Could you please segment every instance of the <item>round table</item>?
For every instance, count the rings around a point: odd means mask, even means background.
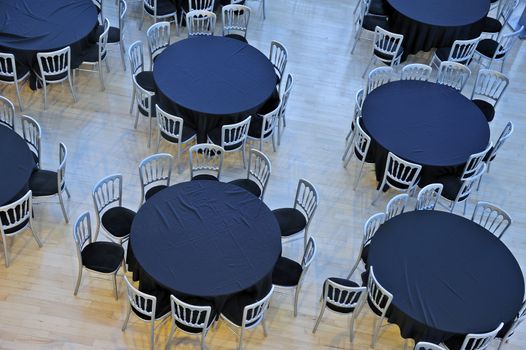
[[[89,45],[90,33],[94,32],[97,23],[97,10],[91,0],[0,0],[0,51],[14,54],[18,65],[17,72],[20,77],[31,68],[38,69],[36,57],[36,52],[46,52],[61,49],[67,46],[71,46],[71,65],[75,68],[79,66],[82,61],[82,51]]]
[[[399,0],[386,0],[386,10],[389,16],[389,25],[391,31],[404,35],[403,47],[405,55],[414,54],[420,51],[428,51],[432,48],[449,47],[456,39],[469,39],[478,37],[482,30],[482,23],[490,8],[490,0],[421,0],[417,1]]]
[[[265,55],[255,48],[238,40],[216,36],[185,39],[170,46],[156,58],[153,73],[161,106],[181,115],[197,132],[199,142],[206,142],[206,135],[208,131],[223,124],[233,123],[241,120],[257,112],[274,93],[277,79],[272,63]]]
[[[481,226],[463,217],[441,211],[413,211],[396,216],[382,225],[375,234],[371,242],[368,255],[368,264],[373,267],[378,281],[394,295],[388,317],[390,322],[399,325],[403,338],[412,338],[418,341],[425,340],[437,343],[448,339],[455,335],[487,332],[496,328],[500,322],[508,323],[514,319],[522,304],[524,293],[524,281],[522,272],[518,263],[506,246],[495,236]]]
[[[147,275],[160,285],[168,290],[190,296],[212,299],[217,311],[228,297],[255,286],[263,297],[270,288],[272,270],[281,252],[281,240],[279,226],[272,212],[261,200],[238,186],[214,181],[201,180],[181,183],[160,191],[148,200],[139,210],[132,224],[130,242],[136,261]]]
[[[2,164],[2,170],[0,173],[0,205],[8,204],[22,196],[29,190],[28,186],[28,182],[35,166],[35,162],[32,153],[23,138],[11,129],[0,124],[0,164]]]
[[[388,83],[375,89],[366,97],[362,109],[363,126],[374,141],[374,158],[376,165],[377,179],[382,180],[387,154],[391,152],[406,160],[423,166],[420,185],[425,185],[442,175],[458,173],[458,167],[462,168],[471,154],[483,151],[489,143],[490,132],[488,123],[480,109],[470,100],[452,88],[442,85],[429,82],[404,80]]]

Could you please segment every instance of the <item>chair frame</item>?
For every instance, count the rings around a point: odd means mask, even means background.
[[[396,216],[402,214],[407,206],[409,198],[409,196],[407,193],[403,193],[397,195],[390,199],[386,206],[386,221],[391,219]]]
[[[222,20],[223,28],[222,32],[223,36],[234,34],[240,35],[246,38],[251,11],[250,7],[243,5],[233,4],[229,4],[222,7]]]
[[[150,64],[150,70],[153,70],[155,58],[159,55],[170,45],[171,41],[170,35],[171,33],[170,26],[170,22],[162,21],[164,22],[157,22],[148,28],[147,33],[146,33],[149,52]]]
[[[495,109],[505,91],[509,84],[509,79],[503,74],[497,71],[486,69],[480,69],[475,82],[470,99],[472,100],[478,97],[483,97],[485,101],[490,102]]]
[[[245,146],[248,135],[249,125],[250,127],[251,116],[249,116],[240,122],[232,124],[223,125],[221,128],[221,143],[219,146],[223,147],[223,152],[226,153],[232,152],[241,151],[242,157],[243,167],[246,168],[246,148]],[[238,147],[232,149],[226,150],[227,147],[235,145],[241,143]],[[207,134],[208,143],[213,143],[209,136]],[[226,140],[228,134],[228,142]]]
[[[497,350],[501,350],[504,346],[504,344],[508,343],[509,340],[511,336],[519,325],[526,319],[526,304],[524,301],[523,304],[520,310],[514,320],[511,326],[501,339],[498,347]]]
[[[381,16],[369,14],[369,8],[370,0],[358,0],[355,8],[353,14],[354,14],[353,25],[353,30],[355,34],[354,37],[354,42],[350,52],[351,56],[353,54],[356,46],[361,37],[362,31],[366,30],[363,26],[364,21],[366,16],[383,17],[385,16]],[[358,10],[358,15],[355,14]],[[373,32],[368,30],[367,30],[367,32]]]
[[[98,235],[101,230],[112,241],[121,245],[129,239],[129,235],[122,237],[117,237],[110,233],[104,226],[101,221],[102,216],[108,209],[112,208],[114,203],[116,203],[118,207],[122,207],[122,184],[123,178],[121,174],[113,174],[103,178],[96,183],[92,191],[92,196],[94,204],[97,223],[95,235],[95,242],[97,239]]]
[[[477,46],[480,40],[480,37],[466,40],[455,40],[452,45],[447,59],[445,60],[451,62],[455,62],[468,66],[475,52]],[[432,67],[435,66],[438,68],[442,61],[437,55],[435,50],[429,65]]]
[[[355,98],[355,102],[353,116],[351,122],[351,126],[347,134],[345,139],[346,143],[346,150],[342,157],[342,161],[346,159],[349,147],[352,143],[354,135],[355,127],[357,118],[361,116],[362,112],[362,108],[363,102],[365,98],[365,92],[363,88],[357,91]]]
[[[145,196],[147,192],[147,188],[151,188],[160,185],[170,186],[172,169],[173,167],[173,155],[166,153],[157,153],[143,159],[140,163],[138,167],[141,186],[141,200],[139,207],[146,201]]]
[[[251,135],[247,134],[247,139],[255,141],[259,141],[259,151],[263,151],[263,142],[267,140],[271,139],[274,153],[276,150],[276,142],[275,138],[276,132],[275,132],[277,127],[279,130],[279,122],[282,104],[282,100],[280,100],[279,105],[272,111],[264,115],[259,115],[263,119],[261,124],[261,135],[259,138],[250,136]]]
[[[375,27],[372,51],[372,56],[361,77],[364,78],[370,67],[375,61],[379,61],[393,68],[400,64],[403,53],[401,50],[402,46],[401,46],[404,39],[404,35],[391,32],[384,29],[378,26]],[[379,52],[387,57],[392,56],[389,59],[378,56],[375,52]]]
[[[0,125],[3,125],[13,130],[14,131],[16,130],[15,125],[15,108],[13,104],[10,100],[3,96],[0,96]]]
[[[520,34],[524,30],[524,26],[521,26],[518,30],[501,36],[496,40],[498,43],[497,49],[491,58],[484,55],[478,51],[476,51],[474,56],[477,55],[479,64],[484,68],[490,69],[494,62],[500,62],[501,64],[499,71],[502,72],[503,70],[504,64],[507,57],[507,53],[512,49]],[[488,62],[485,64],[481,61],[484,60]],[[499,59],[496,57],[502,55]]]
[[[281,89],[281,85],[287,64],[288,60],[288,52],[285,46],[281,42],[274,40],[272,40],[270,45],[269,58],[274,67],[275,72],[278,78],[277,85],[279,92]]]
[[[394,71],[392,67],[378,67],[371,70],[368,75],[365,92],[365,97],[375,89],[383,85],[393,81]]]
[[[505,211],[499,207],[489,202],[479,201],[476,205],[473,212],[471,219],[472,221],[477,223],[495,235],[500,239],[502,239],[502,237],[511,224],[512,220],[509,214]]]
[[[193,10],[186,13],[186,21],[188,33],[188,37],[199,36],[212,36],[214,35],[217,18],[216,14],[214,12],[205,10]]]
[[[367,285],[368,297],[369,301],[381,312],[381,315],[378,322],[377,317],[374,318],[373,329],[372,341],[371,346],[374,349],[379,336],[380,329],[382,325],[383,320],[385,319],[386,313],[393,299],[393,295],[388,291],[379,283],[374,274],[373,266],[369,266],[369,277]],[[384,306],[380,305],[384,304]]]
[[[128,57],[130,65],[130,70],[132,81],[132,95],[129,114],[133,114],[133,109],[135,105],[135,84],[133,84],[133,77],[138,74],[144,71],[144,55],[143,42],[139,40],[131,44],[128,50]]]
[[[451,87],[459,92],[461,92],[465,86],[471,75],[471,70],[467,66],[460,63],[447,61],[440,62],[436,83],[439,84]]]
[[[360,167],[353,186],[353,190],[355,190],[358,184],[362,174],[363,168],[371,143],[371,138],[363,129],[360,124],[361,116],[358,116],[354,125],[354,131],[352,136],[352,140],[348,144],[344,157],[350,152],[350,154],[344,164],[344,168],[346,168],[348,164],[354,156],[358,153],[361,159],[357,158],[360,163]]]
[[[139,30],[141,30],[144,23],[144,19],[146,15],[152,17],[154,21],[154,24],[159,22],[157,20],[166,21],[170,18],[173,18],[174,20],[168,22],[175,22],[176,28],[176,32],[178,35],[179,31],[180,25],[178,25],[177,16],[177,11],[172,12],[164,15],[157,15],[157,0],[142,0],[142,14],[141,19],[139,23]],[[153,15],[146,11],[147,6],[153,13]]]
[[[35,154],[38,160],[36,167],[40,169],[40,164],[42,163],[41,152],[41,148],[42,130],[38,122],[33,118],[29,116],[25,115],[19,115],[20,121],[21,121],[22,135],[23,138],[33,154]]]
[[[448,211],[452,213],[457,203],[464,202],[463,215],[466,215],[467,203],[469,196],[473,190],[474,185],[480,178],[486,170],[486,163],[481,163],[475,174],[469,177],[465,178],[460,178],[463,182],[461,187],[458,192],[456,197],[453,201],[446,198],[441,195],[440,198],[446,201],[446,205],[439,201],[439,204],[445,207]]]
[[[291,91],[294,85],[294,80],[293,75],[289,73],[286,80],[285,88],[280,100],[281,106],[278,116],[278,126],[277,133],[278,133],[277,137],[278,147],[281,143],[282,134],[286,125],[286,110]]]
[[[126,51],[124,41],[124,29],[126,17],[127,8],[127,4],[125,0],[118,0],[118,5],[119,17],[118,15],[119,42],[118,41],[121,58],[123,69],[126,72],[126,59],[125,61]],[[109,45],[116,44],[118,43],[107,43]]]
[[[512,122],[510,121],[509,121],[504,128],[502,132],[488,156],[487,167],[487,172],[489,173],[491,163],[497,154],[498,151],[507,140],[512,134],[514,130],[514,126]],[[480,182],[479,185],[480,187]]]
[[[0,53],[0,76],[7,78],[12,78],[12,81],[0,80],[0,84],[15,85],[15,88],[19,106],[20,111],[23,111],[23,106],[20,91],[24,86],[26,84],[31,73],[31,70],[21,77],[19,77],[17,73],[15,56],[10,53]],[[9,66],[11,67],[11,71],[9,71]]]
[[[108,36],[110,25],[108,18],[104,18],[104,31],[99,37],[97,45],[98,49],[98,57],[97,61],[83,61],[80,65],[85,65],[92,66],[92,69],[86,69],[76,68],[80,71],[94,72],[98,71],[100,81],[101,85],[101,91],[105,91],[104,76],[102,65],[104,61],[106,68],[106,70],[109,74],[110,68],[108,62],[107,43],[108,45]]]
[[[171,144],[177,144],[177,160],[180,161],[183,146],[188,143],[197,139],[197,134],[195,134],[187,140],[183,140],[184,119],[178,116],[169,113],[165,111],[158,105],[156,105],[156,116],[159,129],[158,138],[157,148],[157,152],[159,152],[160,144],[162,139],[163,139]],[[167,139],[162,136],[162,132],[178,140],[178,142],[174,143]]]
[[[487,348],[499,332],[503,327],[504,323],[501,322],[498,327],[494,330],[490,332],[478,334],[471,333],[466,335],[462,344],[460,350],[483,350]]]
[[[224,149],[220,146],[210,143],[205,144],[197,144],[189,148],[190,181],[196,176],[203,174],[214,175],[219,181],[222,169],[224,157]]]
[[[429,81],[431,77],[432,71],[433,70],[431,66],[424,64],[414,63],[412,64],[408,64],[403,67],[401,71],[401,80],[412,80],[425,81]]]
[[[181,14],[180,18],[179,27],[182,27],[183,21],[184,18],[186,21],[186,16],[189,11],[197,10],[206,10],[212,12],[214,12],[215,4],[215,0],[188,0],[188,12],[187,12],[186,12],[184,8],[181,8]],[[187,0],[183,0],[181,1],[185,1]]]
[[[249,165],[247,169],[247,173],[246,178],[253,181],[257,184],[261,191],[260,199],[263,200],[266,189],[272,170],[271,162],[269,158],[262,152],[256,149],[251,149],[249,152]]]
[[[427,185],[420,190],[417,196],[417,200],[415,206],[415,210],[434,210],[443,190],[443,184],[433,183],[428,185]]]
[[[149,119],[149,123],[148,140],[147,145],[149,149],[151,144],[152,134],[152,127],[154,115],[152,115],[152,107],[151,109],[152,100],[156,93],[143,89],[138,83],[134,74],[132,77],[134,88],[135,101],[137,105],[136,116],[134,125],[134,129],[137,129],[139,117],[139,114],[141,114]],[[148,111],[146,116],[141,110]]]

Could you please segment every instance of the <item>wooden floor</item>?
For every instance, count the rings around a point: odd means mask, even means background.
[[[330,276],[346,276],[356,258],[364,221],[372,214],[383,209],[392,192],[382,198],[374,208],[370,203],[376,191],[373,167],[368,164],[358,190],[350,188],[356,174],[355,163],[344,170],[340,161],[353,107],[354,93],[365,84],[361,76],[369,57],[371,41],[364,40],[359,43],[353,56],[349,53],[352,42],[351,21],[355,1],[327,0],[269,0],[267,6],[267,18],[263,22],[256,1],[247,3],[254,9],[248,35],[251,44],[267,54],[272,39],[285,43],[289,53],[288,71],[294,74],[296,81],[288,110],[288,123],[280,149],[274,154],[268,144],[265,150],[272,160],[273,170],[265,201],[270,208],[291,205],[298,178],[305,178],[317,185],[321,201],[310,230],[318,242],[319,252],[307,276],[300,297],[298,318],[292,316],[292,294],[275,292],[267,316],[269,335],[265,339],[260,328],[246,334],[246,349],[369,349],[373,316],[367,307],[358,319],[354,344],[349,341],[348,319],[328,312],[316,335],[311,333],[318,310],[318,301],[323,280]],[[110,280],[85,273],[78,296],[72,296],[77,274],[77,262],[70,224],[65,224],[58,204],[43,204],[35,207],[35,223],[44,245],[40,250],[28,232],[11,240],[12,264],[7,270],[0,262],[0,349],[147,349],[149,328],[134,318],[125,334],[120,330],[127,302],[124,283],[119,279],[119,301],[114,299]],[[66,86],[52,86],[49,92],[49,108],[43,112],[42,93],[24,88],[23,98],[27,107],[24,112],[36,118],[43,128],[43,167],[55,169],[58,164],[58,142],[64,142],[69,148],[67,182],[73,198],[67,204],[71,224],[82,211],[93,209],[90,191],[98,179],[109,174],[122,173],[124,177],[124,205],[137,210],[140,194],[137,164],[156,150],[146,148],[147,122],[142,118],[136,131],[133,127],[133,119],[128,113],[131,94],[129,71],[123,72],[118,51],[115,47],[110,56],[111,72],[106,78],[107,90],[101,91],[97,74],[82,72],[78,73],[76,84],[79,101],[74,104]],[[470,198],[469,211],[477,200],[491,201],[509,211],[514,221],[504,240],[524,268],[526,260],[525,144],[526,132],[526,46],[518,44],[504,68],[511,81],[491,126],[492,140],[496,139],[507,121],[514,121],[515,133],[499,154],[480,191]],[[141,33],[137,28],[141,2],[130,0],[125,42],[128,47],[135,40],[145,40],[146,25]],[[207,343],[213,349],[234,349],[238,339],[224,324],[208,334]],[[377,349],[401,349],[403,345],[397,326],[388,326],[381,334]],[[243,175],[240,156],[227,155],[225,170],[225,181]],[[526,348],[526,328],[523,324],[506,349],[517,350]],[[174,183],[188,180],[189,174],[186,155],[175,173]],[[177,333],[181,349],[198,347],[198,339]],[[116,9],[113,1],[105,0],[105,14],[116,24]],[[164,347],[169,330],[165,324],[158,332],[157,348]],[[298,244],[284,248],[285,255],[298,259],[300,254]],[[429,53],[409,57],[409,62],[427,62]],[[15,101],[14,89],[6,87],[2,94]],[[160,149],[175,154],[176,150],[165,145]],[[471,91],[472,78],[466,91]]]

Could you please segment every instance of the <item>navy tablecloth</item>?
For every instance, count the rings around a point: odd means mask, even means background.
[[[239,293],[249,293],[261,298],[271,287],[271,276],[273,268],[281,252],[280,230],[277,221],[268,207],[255,196],[239,187],[221,182],[201,180],[177,184],[156,194],[141,207],[134,220],[131,231],[130,245],[138,265],[131,268],[138,268],[159,285],[174,294],[186,296],[185,300],[189,301],[188,297],[200,297],[210,302],[219,312],[226,301]]]
[[[266,56],[254,47],[235,39],[214,36],[191,38],[177,42],[169,47],[156,58],[153,73],[161,106],[172,112],[182,115],[186,122],[198,131],[198,142],[206,142],[206,132],[218,126],[239,121],[257,112],[272,95],[275,90],[277,78],[272,64]]]
[[[35,162],[33,158],[32,153],[23,138],[9,128],[0,124],[0,206],[7,204],[23,196],[28,190],[28,181],[35,166]]]
[[[522,272],[518,263],[506,246],[495,236],[481,226],[463,217],[441,211],[413,211],[396,216],[382,225],[373,237],[368,255],[368,264],[373,267],[378,281],[394,296],[389,313],[389,322],[399,325],[403,337],[439,343],[456,335],[464,336],[469,333],[479,333],[491,331],[497,327],[500,322],[508,323],[512,321],[520,308],[524,297],[524,281]]]
[[[490,0],[420,0],[416,1],[404,0],[385,0],[389,21],[390,30],[404,35],[403,47],[405,55],[414,54],[420,51],[428,51],[433,48],[448,47],[457,39],[469,39],[478,37],[482,29],[482,22],[490,7]]]
[[[367,132],[374,141],[374,149],[377,177],[380,181],[383,176],[387,154],[391,152],[406,160],[423,166],[420,185],[426,185],[436,178],[449,172],[456,173],[467,161],[470,155],[484,150],[488,146],[490,133],[487,121],[478,107],[470,100],[450,87],[428,82],[403,80],[392,82],[376,88],[365,99],[362,110],[363,123]]]

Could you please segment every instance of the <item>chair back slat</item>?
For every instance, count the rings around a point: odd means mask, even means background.
[[[493,204],[486,202],[481,201],[476,204],[471,220],[477,223],[495,235],[500,239],[511,224],[512,221],[510,215],[505,211],[499,207]]]
[[[467,178],[471,177],[476,173],[483,162],[484,159],[486,155],[490,150],[492,148],[492,144],[491,141],[485,150],[471,155],[468,160],[464,168],[461,178],[463,180]]]
[[[404,160],[389,152],[388,154],[385,172],[384,174],[385,182],[389,184],[392,187],[401,190],[406,190],[413,187],[418,179],[421,169],[421,165],[415,164]]]
[[[269,59],[273,65],[275,69],[275,71],[278,76],[280,82],[283,77],[288,60],[288,52],[284,45],[277,41],[273,40],[270,46]]]
[[[374,273],[373,266],[369,266],[369,277],[367,287],[369,301],[381,312],[381,319],[383,319],[390,305],[393,298],[393,295],[388,291],[378,282]]]
[[[194,10],[186,13],[186,20],[188,31],[188,37],[197,36],[213,36],[214,34],[216,23],[216,16],[213,12],[206,10]]]
[[[500,39],[498,40],[499,44],[496,49],[493,58],[499,57],[503,57],[508,53],[506,52],[510,51],[515,44],[519,37],[520,33],[524,30],[524,26],[521,26],[519,29],[514,32],[508,34],[502,35]]]
[[[170,44],[170,22],[165,21],[156,23],[149,27],[147,31],[147,39],[151,62],[152,68],[154,63],[155,58],[167,48]]]
[[[324,300],[328,303],[341,308],[349,308],[358,309],[364,301],[367,295],[366,291],[366,287],[351,287],[342,285],[335,282],[329,279],[325,280],[324,295]]]
[[[186,303],[180,300],[173,295],[170,296],[172,315],[173,319],[185,326],[197,329],[201,329],[203,333],[208,329],[211,324],[209,321],[211,316],[212,310],[211,306],[199,306]]]
[[[11,101],[8,99],[2,96],[0,96],[0,125],[3,125],[13,130],[15,130],[15,108]]]
[[[485,163],[481,163],[481,164],[474,174],[470,177],[464,178],[461,180],[463,181],[455,200],[456,203],[463,201],[467,199],[471,193],[475,184],[484,173],[487,167]]]
[[[366,88],[366,94],[370,93],[375,89],[383,85],[392,81],[394,72],[393,68],[389,67],[379,67],[370,71],[368,77]]]
[[[393,61],[399,54],[400,50],[404,37],[403,35],[395,33],[390,32],[378,26],[375,27],[373,46],[373,55],[375,55],[383,61]],[[389,57],[385,58],[382,57]]]
[[[99,216],[108,206],[115,204],[122,206],[122,174],[115,174],[106,177],[100,180],[94,187],[92,191],[92,195],[96,211]]]
[[[38,122],[34,119],[26,115],[20,115],[20,119],[22,128],[22,136],[28,145],[30,149],[36,156],[38,160],[37,166],[40,167],[41,159],[41,141],[42,135],[41,128]]]
[[[409,198],[408,194],[403,193],[395,196],[387,203],[386,210],[386,219],[384,220],[389,220],[395,216],[403,213],[407,204]]]
[[[369,135],[365,132],[361,126],[361,117],[358,118],[354,126],[355,127],[354,144],[354,149],[355,153],[359,155],[361,160],[365,159],[369,149],[371,143],[371,139]]]
[[[233,151],[244,147],[248,134],[249,127],[251,119],[251,115],[244,120],[238,123],[232,124],[223,125],[221,135],[221,146],[224,150],[232,146],[238,146],[234,149],[229,149],[229,151]]]
[[[18,79],[17,77],[15,58],[13,54],[9,53],[0,53],[0,76],[11,79]]]
[[[251,11],[249,7],[242,5],[225,5],[222,9],[223,37],[224,36],[232,34],[240,35],[246,37],[250,15]]]
[[[439,199],[443,189],[443,184],[433,183],[435,184],[430,184],[421,189],[418,194],[416,203],[415,210],[434,210],[437,203]]]
[[[74,225],[73,230],[73,237],[76,244],[76,248],[80,261],[82,261],[80,252],[81,253],[83,249],[87,244],[92,243],[92,230],[91,225],[90,214],[88,210],[80,215]]]
[[[298,183],[297,189],[294,202],[294,208],[302,212],[305,216],[307,220],[307,226],[309,225],[311,220],[314,215],[318,205],[319,201],[318,193],[316,189],[313,184],[308,181],[304,179],[300,179]]]
[[[495,107],[509,84],[509,79],[503,74],[497,71],[486,69],[480,69],[474,87],[471,97],[471,99],[482,99],[491,103]]]
[[[130,71],[133,76],[144,70],[144,62],[143,45],[142,41],[136,41],[131,44],[128,50],[128,56],[130,64]]]
[[[412,64],[405,65],[402,69],[401,76],[401,80],[410,80],[429,81],[432,73],[432,69],[429,65],[416,63]]]
[[[286,115],[286,110],[290,96],[292,89],[294,85],[294,80],[292,74],[288,73],[287,77],[284,91],[281,97],[281,104],[279,112],[279,118],[284,118]]]
[[[447,61],[453,62],[457,62],[463,64],[468,64],[474,54],[476,50],[477,45],[480,39],[479,37],[474,39],[462,40],[455,40],[451,48]]]
[[[214,6],[215,0],[188,0],[188,5],[189,11],[200,10],[204,10],[212,12],[214,11]]]
[[[146,319],[150,320],[155,318],[156,313],[156,309],[157,299],[156,297],[142,292],[135,288],[125,275],[124,279],[126,283],[128,299],[131,307],[133,307],[136,311],[145,316]]]
[[[191,147],[189,151],[189,158],[191,177],[192,178],[198,175],[212,175],[219,179],[220,177],[224,155],[224,150],[222,147],[212,144],[198,144]]]
[[[56,51],[50,52],[41,52],[37,53],[37,59],[42,77],[45,80],[54,79],[53,76],[68,72],[70,68],[71,51],[69,46],[64,48]]]
[[[160,185],[170,186],[171,175],[173,164],[173,157],[171,154],[163,153],[159,153],[150,156],[142,160],[139,165],[139,171],[141,186],[141,200],[143,200],[148,188]]]
[[[0,207],[0,232],[5,235],[5,231],[16,227],[23,224],[25,222],[30,223],[32,219],[32,192],[30,189],[24,196],[14,202]],[[10,234],[17,233],[14,232]]]
[[[270,177],[272,169],[270,159],[262,152],[255,149],[251,149],[249,155],[249,166],[247,172],[247,178],[250,178],[257,183],[261,190],[260,198],[263,198],[264,196],[268,181]]]
[[[247,329],[253,328],[260,324],[264,317],[267,310],[270,299],[274,290],[274,286],[272,286],[270,290],[265,297],[258,301],[252,304],[245,306],[243,311],[242,324],[242,328]]]
[[[366,245],[370,244],[371,240],[374,236],[374,235],[381,225],[385,222],[386,218],[386,217],[385,213],[377,213],[373,215],[365,222],[363,230],[364,234],[362,243],[362,247],[366,246]]]
[[[156,105],[156,115],[159,128],[161,132],[179,141],[179,143],[182,143],[182,139],[183,133],[184,122],[183,118],[170,114],[162,109],[159,105]]]
[[[470,69],[466,66],[457,62],[442,61],[440,64],[436,83],[439,84],[448,86],[453,88],[460,92],[464,87],[468,80],[471,74]]]

